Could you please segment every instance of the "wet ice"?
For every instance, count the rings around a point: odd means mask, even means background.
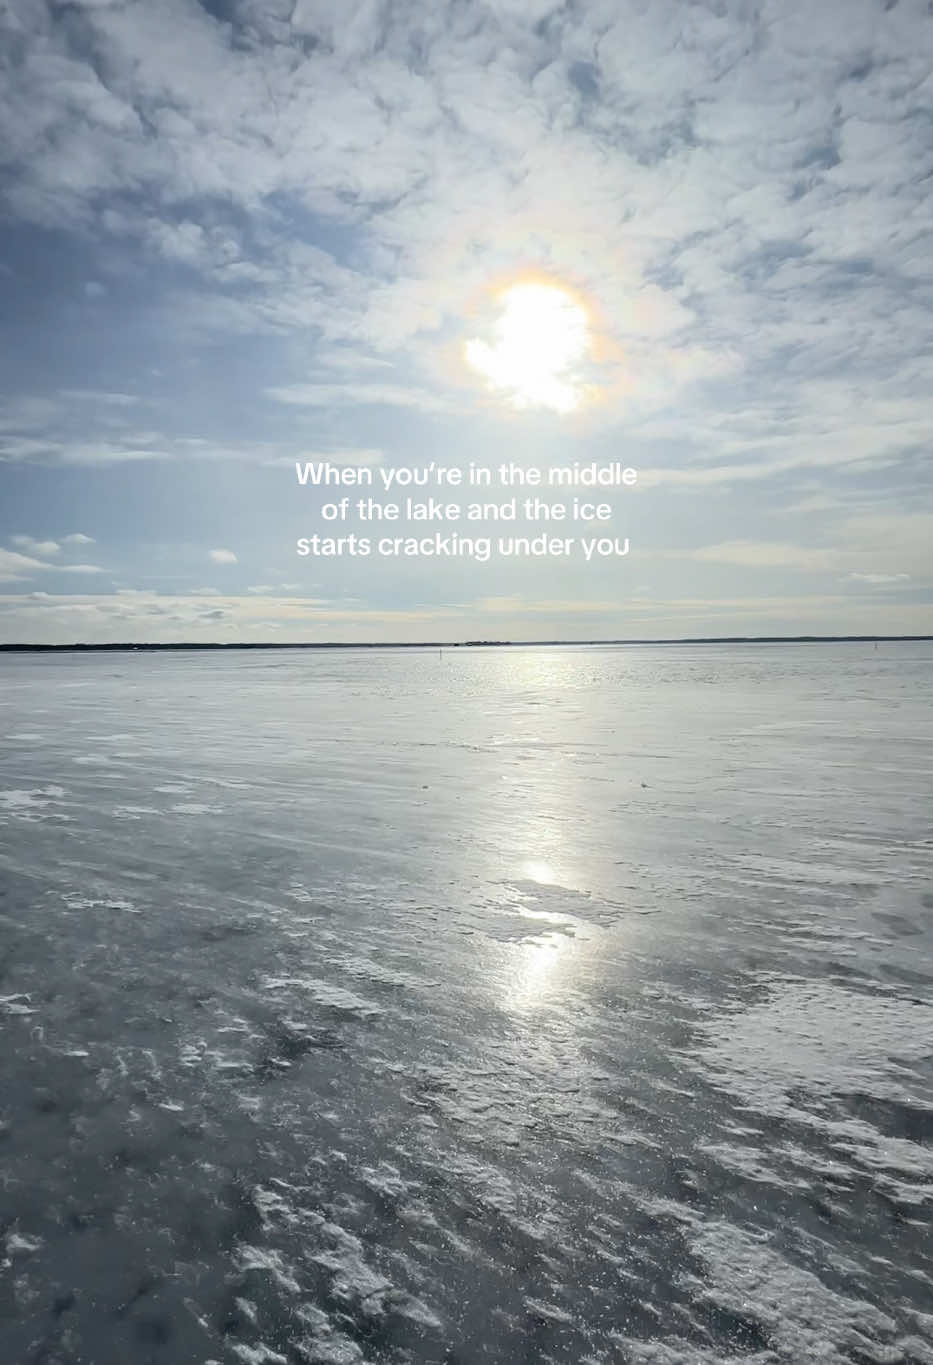
[[[106,657],[3,658],[0,774],[0,1358],[17,1362],[479,1362],[754,1362],[933,1361],[930,1246],[933,1115],[930,788],[931,646],[910,644],[868,653],[863,646],[589,650],[174,655]]]

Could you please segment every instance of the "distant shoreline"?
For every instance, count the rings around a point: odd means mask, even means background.
[[[456,641],[442,640],[382,642],[144,642],[44,644],[34,643],[0,643],[0,653],[129,652],[264,650],[346,650],[499,648],[697,645],[716,644],[792,644],[921,642],[933,640],[933,634],[915,635],[831,635],[696,637],[572,640],[478,640]]]

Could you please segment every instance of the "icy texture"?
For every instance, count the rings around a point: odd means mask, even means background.
[[[14,1365],[400,1365],[404,1362],[679,1365],[933,1362],[931,1243],[933,1100],[933,646],[848,646],[61,656],[0,658],[0,1361]]]

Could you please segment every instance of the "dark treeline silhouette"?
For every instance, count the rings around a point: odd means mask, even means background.
[[[459,641],[437,640],[394,642],[198,642],[192,641],[43,644],[39,643],[0,643],[0,652],[94,652],[334,649],[451,649],[455,648],[641,646],[727,644],[791,644],[860,642],[865,643],[933,641],[933,635],[802,635],[792,636],[683,637],[662,639],[531,640],[475,640]]]

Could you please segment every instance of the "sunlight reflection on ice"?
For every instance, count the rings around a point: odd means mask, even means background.
[[[525,877],[530,880],[542,884],[552,884],[555,880],[554,868],[548,863],[542,860],[529,860],[523,864],[522,870]]]
[[[524,942],[517,949],[519,955],[510,984],[507,1003],[510,1008],[520,1011],[542,1006],[557,994],[569,960],[576,947],[573,940],[562,934],[549,934],[544,937]]]

